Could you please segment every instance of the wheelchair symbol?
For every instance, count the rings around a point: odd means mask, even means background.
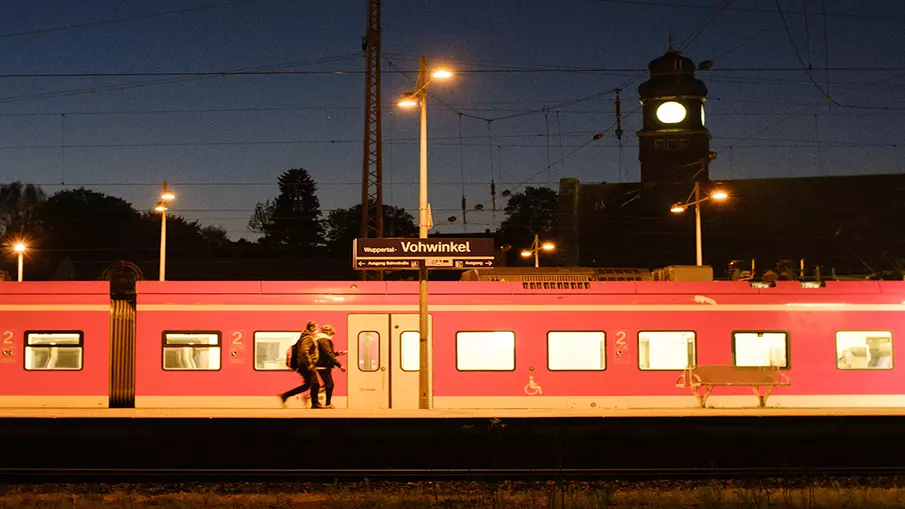
[[[536,383],[533,376],[529,376],[528,382],[524,388],[525,393],[530,396],[537,395],[543,395],[542,389],[540,385]]]

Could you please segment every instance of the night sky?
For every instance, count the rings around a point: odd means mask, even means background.
[[[445,218],[458,214],[463,189],[470,207],[481,202],[485,211],[469,213],[468,231],[496,228],[504,214],[491,211],[489,179],[496,179],[498,193],[575,177],[584,182],[637,181],[638,87],[649,61],[665,53],[670,33],[676,47],[696,62],[713,59],[713,68],[696,73],[708,86],[707,123],[718,159],[711,164],[711,179],[898,173],[902,171],[905,140],[905,15],[900,0],[661,0],[420,0],[384,0],[382,12],[382,76],[385,203],[406,207],[417,217],[418,113],[395,108],[396,97],[411,89],[421,53],[434,68],[445,64],[457,73],[451,81],[432,84],[428,105],[430,194],[436,232],[463,232],[461,218],[451,226]],[[360,44],[366,28],[367,0],[295,1],[90,0],[85,2],[6,0],[0,9],[0,182],[19,180],[42,185],[47,193],[79,185],[129,200],[140,211],[155,205],[161,179],[169,181],[179,195],[172,212],[225,228],[232,239],[256,237],[245,228],[255,203],[277,195],[277,175],[292,167],[305,167],[317,182],[323,211],[360,202],[365,64]],[[175,76],[158,74],[239,71],[301,71],[297,73],[233,76]],[[623,147],[614,134],[614,91],[622,86]],[[71,76],[71,74],[136,73],[146,76]]]

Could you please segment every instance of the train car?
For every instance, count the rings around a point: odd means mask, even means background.
[[[338,334],[334,338],[336,350],[345,350],[349,300],[353,305],[377,306],[387,295],[360,295],[353,300],[348,283],[281,282],[141,282],[137,284],[135,382],[134,404],[136,408],[279,408],[277,394],[301,383],[300,377],[285,366],[285,351],[295,342],[309,320],[334,325]],[[334,405],[346,407],[346,379],[337,376]],[[289,406],[300,406],[299,400],[290,400]]]
[[[459,282],[430,283],[430,393],[433,407],[450,409],[613,408],[693,408],[699,404],[689,391],[675,385],[684,368],[697,365],[778,366],[792,385],[776,388],[767,406],[805,408],[905,406],[905,372],[899,368],[894,340],[905,326],[905,281],[829,281],[817,286],[786,280],[761,289],[743,281],[687,282],[632,281],[608,282]],[[347,374],[336,372],[335,406],[356,409],[412,409],[418,407],[419,349],[417,284],[409,282],[138,282],[134,405],[139,408],[279,408],[277,393],[299,384],[299,377],[284,367],[285,352],[310,319],[335,326],[337,350],[348,350]],[[708,406],[721,408],[757,406],[749,388],[721,388],[709,399]]]
[[[111,331],[110,318],[111,306],[109,281],[92,282],[8,282],[0,284],[0,363],[0,407],[106,408],[109,402],[110,344]]]

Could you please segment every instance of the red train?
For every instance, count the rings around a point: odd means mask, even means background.
[[[575,282],[458,282],[430,283],[431,353],[431,394],[434,408],[670,408],[698,406],[690,391],[676,387],[676,380],[687,365],[781,366],[792,385],[777,388],[766,404],[776,408],[905,407],[905,370],[898,368],[895,340],[905,329],[905,281],[828,281],[817,287],[784,280],[769,288],[757,288],[745,281],[683,282],[641,281]],[[336,349],[348,351],[348,373],[336,372],[335,406],[355,409],[418,408],[418,284],[410,282],[138,282],[135,302],[111,299],[108,282],[0,282],[2,349],[0,360],[0,407],[280,408],[276,394],[298,384],[299,377],[284,367],[285,353],[309,319],[334,326]],[[748,388],[722,388],[707,401],[713,407],[750,407],[758,404]]]

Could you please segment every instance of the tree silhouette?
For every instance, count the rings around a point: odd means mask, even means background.
[[[353,239],[361,237],[361,203],[346,209],[337,209],[330,211],[326,220],[327,244],[331,252],[335,254],[351,254]],[[419,230],[414,217],[403,208],[384,204],[383,213],[384,237],[414,237],[418,235]],[[372,210],[375,204],[371,203]]]
[[[266,233],[265,227],[273,225],[274,205],[272,200],[266,200],[256,204],[255,209],[248,223],[248,229],[253,232],[258,233],[262,235]]]
[[[263,243],[306,249],[317,249],[324,245],[324,229],[321,217],[319,201],[316,195],[317,186],[306,170],[302,168],[286,170],[278,179],[280,193],[273,201],[269,200],[256,205],[254,213],[249,221],[249,229],[264,234]]]
[[[515,261],[522,248],[528,248],[533,241],[533,235],[538,234],[547,239],[555,239],[557,235],[556,209],[558,201],[558,195],[554,190],[544,187],[537,188],[528,186],[524,192],[512,194],[504,210],[507,218],[501,223],[499,240],[504,244],[509,244],[514,248],[509,251],[510,262]]]
[[[40,210],[39,218],[42,225],[42,231],[37,243],[41,253],[40,259],[49,272],[66,260],[73,268],[69,273],[76,277],[96,278],[103,268],[112,263],[124,260],[139,264],[146,275],[157,274],[156,265],[159,254],[161,217],[159,213],[148,211],[140,213],[125,200],[83,188],[57,192],[48,198]],[[167,213],[167,250],[170,260],[207,258],[211,256],[216,243],[203,234],[201,226],[197,221],[188,221],[177,215]]]
[[[525,236],[529,237],[536,233],[542,234],[546,233],[556,235],[556,218],[555,214],[558,198],[557,194],[554,190],[545,187],[537,188],[528,186],[523,193],[513,193],[503,211],[507,217],[501,224],[500,232],[506,235]]]
[[[214,225],[209,225],[200,228],[200,234],[203,239],[214,246],[223,246],[231,243],[226,230],[220,226]]]
[[[57,192],[47,200],[41,210],[40,217],[43,227],[42,248],[48,250],[48,256],[52,254],[78,261],[100,262],[132,259],[143,250],[151,252],[156,242],[151,225],[142,220],[142,216],[125,200],[82,188]]]
[[[38,218],[39,210],[46,199],[45,194],[41,188],[32,184],[24,184],[17,181],[9,184],[0,184],[0,233],[7,235],[15,233],[25,233],[36,234],[40,228]]]

